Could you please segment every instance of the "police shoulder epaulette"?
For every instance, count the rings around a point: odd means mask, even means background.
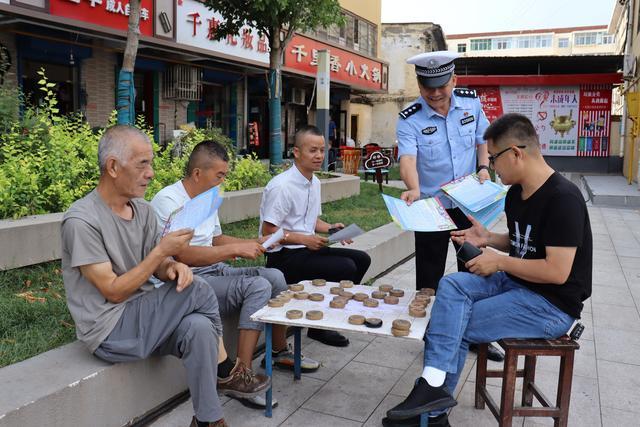
[[[406,108],[399,113],[399,115],[402,119],[406,119],[417,112],[421,110],[422,106],[420,103],[416,103]]]
[[[454,90],[455,95],[460,97],[477,98],[477,94],[475,90],[462,88],[458,88]]]

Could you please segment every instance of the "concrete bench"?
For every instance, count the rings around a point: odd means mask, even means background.
[[[110,364],[93,357],[81,343],[75,342],[0,369],[0,427],[40,425],[55,426],[120,426],[129,424],[160,407],[187,389],[184,369],[179,359],[172,357],[158,357],[132,363]],[[365,280],[379,275],[414,253],[414,242],[412,233],[404,232],[393,224],[387,224],[358,237],[351,247],[367,251],[373,260]],[[231,357],[235,357],[237,342],[237,316],[223,320],[225,332],[225,344]]]

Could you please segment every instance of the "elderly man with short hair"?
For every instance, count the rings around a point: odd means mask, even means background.
[[[98,155],[100,176],[97,187],[85,197],[75,202],[64,215],[62,226],[62,266],[68,306],[76,325],[77,336],[97,357],[110,362],[125,362],[143,359],[155,355],[173,355],[181,358],[185,367],[195,413],[191,426],[226,426],[221,405],[217,395],[218,363],[228,361],[221,342],[222,328],[215,291],[202,279],[193,275],[190,267],[171,258],[186,247],[193,235],[193,230],[179,230],[162,237],[152,207],[141,198],[154,174],[152,167],[153,149],[148,136],[134,127],[116,126],[106,130],[99,143]],[[258,393],[268,388],[268,381],[261,383],[253,376],[250,382],[240,371],[235,381],[227,381],[225,386]],[[150,280],[152,275],[164,282],[156,287]]]

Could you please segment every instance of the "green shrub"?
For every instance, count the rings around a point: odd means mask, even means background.
[[[272,176],[268,168],[259,160],[254,153],[248,156],[232,159],[230,166],[230,170],[225,180],[224,186],[225,190],[230,191],[266,186]]]
[[[43,70],[39,70],[39,88],[46,93],[40,106],[31,106],[23,102],[24,114],[19,118],[12,118],[5,121],[6,130],[0,133],[0,218],[17,218],[29,215],[60,212],[64,211],[76,200],[84,196],[96,186],[99,178],[99,169],[97,161],[97,147],[104,130],[93,131],[80,115],[60,116],[53,88],[55,84],[48,81]],[[234,156],[232,141],[218,129],[193,129],[164,147],[154,144],[154,165],[155,177],[151,182],[145,196],[149,200],[162,188],[175,182],[183,177],[188,158],[195,145],[204,140],[214,140],[224,145],[230,155],[230,169],[225,188],[230,191],[267,185],[271,175],[267,168],[254,156],[238,158]],[[143,118],[138,118],[136,126],[145,131],[153,141],[153,131],[145,125]],[[108,125],[116,124],[113,113]],[[3,95],[0,91],[0,114]]]
[[[96,185],[98,176],[97,153],[97,142],[101,134],[94,134],[88,124],[83,122],[78,115],[62,116],[58,114],[57,101],[52,90],[55,84],[48,82],[43,70],[39,70],[41,90],[45,92],[43,103],[38,109],[26,106],[23,118],[19,121],[14,121],[0,137],[0,218],[14,218],[29,215],[64,211],[74,200],[83,196]]]
[[[188,159],[194,147],[199,143],[205,140],[212,140],[218,142],[226,147],[233,164],[233,147],[232,142],[228,137],[224,135],[220,129],[215,128],[213,129],[189,129],[185,135],[170,142],[166,147],[162,147],[155,145],[154,169],[155,175],[148,188],[145,196],[147,200],[151,200],[156,193],[166,186],[172,184],[183,177],[185,172]]]

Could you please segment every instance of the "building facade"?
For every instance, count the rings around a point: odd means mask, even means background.
[[[269,137],[266,75],[269,63],[268,41],[253,28],[245,27],[239,35],[216,41],[213,36],[222,16],[194,0],[141,0],[141,34],[135,70],[136,110],[154,130],[157,140],[163,143],[173,138],[176,130],[186,124],[202,127],[219,127],[235,142],[238,151],[256,152],[262,158],[268,157]],[[9,64],[3,78],[19,86],[37,103],[38,70],[43,68],[50,81],[55,83],[61,112],[81,112],[92,126],[105,127],[115,107],[117,77],[125,44],[129,5],[127,0],[106,1],[94,0],[0,0],[0,51]],[[315,58],[318,50],[328,49],[333,59],[331,73],[331,105],[342,140],[350,135],[351,94],[385,92],[388,65],[378,58],[381,2],[376,0],[363,5],[361,1],[341,1],[348,26],[337,31],[320,29],[308,34],[297,34],[285,50],[283,67],[282,118],[283,150],[286,157],[294,131],[301,125],[314,122]]]
[[[616,52],[616,35],[609,33],[606,25],[597,26],[447,35],[448,50],[456,51],[462,56],[457,62],[458,85],[476,89],[490,122],[504,113],[515,112],[527,115],[534,124],[539,135],[542,151],[548,162],[557,169],[565,171],[606,173],[619,172],[623,166],[620,155],[619,118],[612,114],[615,88],[622,83],[621,67],[623,59]]]
[[[457,34],[445,36],[449,50],[456,51],[463,57],[496,56],[540,56],[610,54],[615,53],[616,39],[615,35],[609,33],[606,25],[578,27],[500,32]]]
[[[637,111],[639,103],[637,94],[640,90],[640,72],[639,68],[640,48],[640,0],[622,0],[616,2],[609,27],[609,33],[614,36],[617,41],[616,46],[616,53],[623,55],[623,73],[624,83],[615,94],[617,98],[618,112],[622,118],[620,151],[624,158],[623,173],[630,182],[635,181],[640,185],[640,143],[638,139],[640,132],[640,115]]]
[[[420,53],[446,49],[444,35],[439,25],[431,23],[382,23],[380,58],[389,64],[388,94],[364,94],[358,97],[352,97],[352,106],[356,103],[371,108],[371,124],[367,133],[362,135],[361,144],[376,143],[384,147],[390,147],[396,144],[395,128],[399,110],[419,97],[419,93],[414,66],[406,63],[407,58]]]

